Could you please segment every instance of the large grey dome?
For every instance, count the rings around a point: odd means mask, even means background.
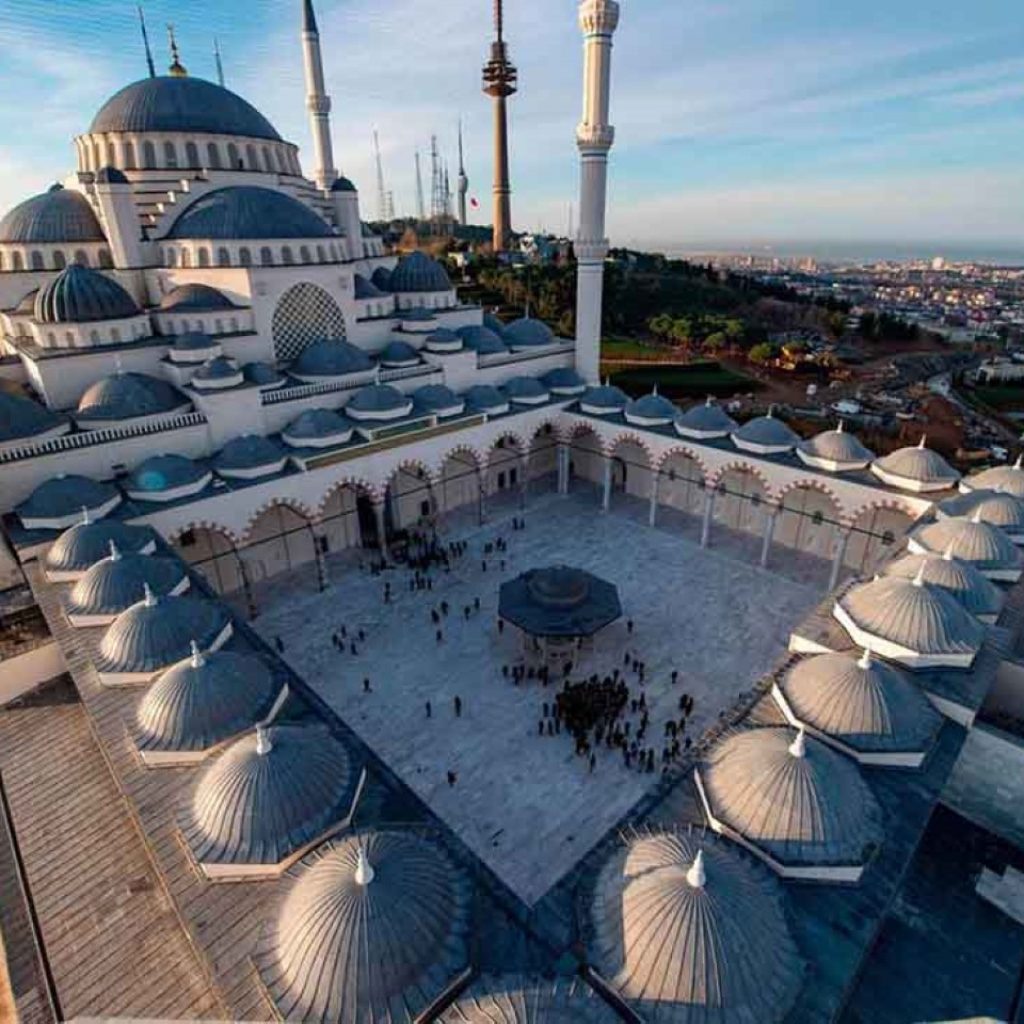
[[[40,288],[35,300],[34,316],[37,321],[47,324],[78,323],[122,319],[137,316],[141,311],[132,297],[118,282],[97,270],[73,263],[64,268],[52,281]]]
[[[975,489],[965,494],[961,494],[940,502],[937,507],[937,514],[940,518],[977,517],[982,522],[999,528],[1012,538],[1020,538],[1024,533],[1024,501],[1008,493],[979,489]]]
[[[486,413],[490,415],[498,415],[509,411],[509,403],[507,399],[498,389],[491,385],[475,385],[466,390],[463,396],[469,409],[475,412]]]
[[[412,401],[395,387],[384,384],[374,384],[361,388],[344,407],[345,414],[357,420],[388,420],[400,418],[412,411]]]
[[[954,487],[961,475],[949,465],[943,457],[925,446],[924,437],[917,446],[902,448],[876,460],[872,465],[872,471],[885,483],[905,490],[920,491],[940,490]]]
[[[48,573],[81,573],[110,555],[110,543],[114,542],[122,554],[152,552],[155,547],[154,533],[149,527],[133,526],[112,520],[102,520],[94,522],[85,521],[71,527],[61,534],[49,549],[45,559]]]
[[[213,467],[218,474],[226,478],[250,478],[269,475],[283,470],[287,454],[278,443],[260,435],[245,435],[229,441],[212,460]]]
[[[225,294],[212,286],[195,282],[176,286],[161,299],[159,307],[162,312],[171,312],[232,310],[237,308]]]
[[[494,332],[484,326],[476,325],[465,325],[456,329],[455,333],[461,338],[465,347],[474,350],[480,355],[506,354],[509,350],[503,340]]]
[[[0,390],[0,445],[17,441],[66,432],[71,427],[66,419],[30,398]]]
[[[414,409],[419,412],[443,417],[462,414],[465,408],[465,401],[455,394],[450,388],[442,384],[431,384],[421,386],[412,393],[414,404]]]
[[[841,422],[836,429],[823,432],[808,440],[800,442],[797,446],[797,454],[803,463],[832,472],[841,472],[866,468],[875,458],[875,454],[863,445],[855,435],[848,433]]]
[[[787,1016],[799,991],[804,969],[784,915],[782,889],[769,874],[732,847],[710,836],[699,838],[674,831],[634,837],[605,863],[597,878],[591,909],[590,955],[597,970],[643,1019],[654,1024],[777,1024]]]
[[[539,976],[505,975],[484,975],[475,981],[440,1018],[441,1024],[616,1024],[621,1020],[601,998],[578,978],[546,978]]]
[[[452,284],[443,266],[435,260],[420,251],[414,251],[402,257],[391,273],[387,286],[388,290],[393,293],[413,293],[446,292],[452,290]],[[376,273],[373,281],[377,283]]]
[[[35,528],[29,523],[35,523],[44,528],[43,523],[61,521],[61,525],[70,525],[83,513],[99,519],[120,502],[120,494],[111,483],[95,480],[76,474],[61,474],[37,486],[26,500],[17,506],[16,510],[26,529]]]
[[[226,240],[326,238],[333,234],[329,225],[309,207],[286,193],[255,186],[231,186],[205,193],[189,207],[174,223],[167,237],[171,239],[195,239]]]
[[[435,843],[410,832],[370,831],[331,841],[310,855],[266,935],[266,952],[259,959],[261,977],[283,1019],[360,1024],[414,1020],[467,963],[466,939],[471,891],[465,876]]]
[[[352,422],[342,415],[331,409],[310,409],[300,414],[282,433],[282,439],[288,445],[295,448],[314,447],[324,447],[347,443],[351,440],[354,428]]]
[[[755,728],[734,734],[714,747],[702,772],[702,781],[712,813],[722,822],[786,866],[813,865],[817,866],[864,865],[882,839],[881,815],[877,804],[854,762],[816,740],[787,728]]]
[[[65,189],[58,185],[46,192],[31,198],[16,206],[0,220],[0,243],[17,244],[100,243],[106,241],[99,219],[85,196],[77,191]]]
[[[129,497],[135,500],[155,501],[162,500],[173,494],[196,493],[210,483],[212,474],[205,464],[178,454],[154,455],[146,459],[130,473],[124,485]]]
[[[164,414],[186,409],[190,404],[188,399],[169,383],[142,373],[127,372],[112,375],[102,379],[88,388],[80,399],[75,416],[80,421],[112,421]]]
[[[513,351],[550,346],[558,343],[558,339],[548,325],[541,320],[529,317],[525,317],[514,321],[503,327],[500,337]]]
[[[675,422],[676,431],[683,436],[699,439],[709,439],[725,437],[738,429],[738,424],[710,396],[705,403],[693,406],[680,416]]]
[[[182,827],[198,864],[275,865],[349,815],[358,779],[345,748],[323,724],[311,725],[277,725],[249,733],[232,744],[209,767],[197,782],[190,807],[182,819]]]
[[[883,574],[913,580],[920,574],[924,583],[944,590],[956,599],[970,614],[983,619],[994,619],[1002,609],[1005,598],[1003,592],[972,565],[954,557],[948,552],[942,555],[928,553],[907,555],[885,565]]]
[[[951,553],[953,557],[969,563],[984,574],[993,578],[1017,579],[1021,571],[1022,555],[1018,549],[1000,529],[975,519],[948,518],[923,526],[911,534],[907,545],[913,553],[929,552],[938,554]]]
[[[1019,457],[1014,464],[993,467],[963,478],[960,482],[960,490],[966,492],[982,489],[1001,491],[1019,498],[1024,498],[1024,461]]]
[[[301,380],[310,380],[364,373],[373,369],[374,363],[368,354],[352,343],[339,339],[324,339],[309,344],[301,353],[289,369],[291,374]]]
[[[99,617],[114,617],[145,598],[146,585],[158,597],[179,593],[188,587],[188,577],[181,562],[176,559],[152,556],[136,553],[122,554],[113,541],[110,554],[90,568],[74,586],[68,598],[68,611],[70,616]]]
[[[783,421],[775,417],[774,411],[770,410],[765,416],[757,417],[748,421],[732,434],[733,442],[741,449],[761,454],[779,454],[792,450],[800,441],[799,436]]]
[[[248,102],[225,88],[199,78],[161,76],[141,80],[123,88],[106,102],[95,117],[89,130],[90,134],[121,133],[202,133],[251,137],[275,141],[282,141],[273,126]]]

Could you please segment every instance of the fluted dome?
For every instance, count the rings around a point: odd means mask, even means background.
[[[90,521],[86,519],[64,531],[51,546],[46,554],[45,563],[48,574],[55,578],[81,574],[110,554],[110,545],[112,541],[122,554],[137,553],[148,554],[155,549],[154,534],[150,528],[125,524],[119,521],[109,520]]]
[[[940,588],[924,584],[921,571],[913,581],[896,576],[882,577],[853,587],[835,603],[834,615],[856,645],[912,668],[939,666],[970,667],[984,639],[984,627],[949,594]]]
[[[393,293],[416,293],[447,292],[452,290],[452,285],[446,271],[440,263],[418,250],[401,257],[392,272],[387,287]]]
[[[384,297],[386,293],[361,274],[358,273],[354,275],[353,286],[355,300],[364,300],[375,299]]]
[[[735,445],[742,450],[761,455],[782,454],[791,451],[800,441],[799,436],[783,421],[775,417],[772,409],[766,415],[749,420],[731,435]]]
[[[583,395],[587,387],[585,380],[579,375],[577,371],[569,367],[558,367],[542,375],[541,380],[553,395],[562,397]]]
[[[259,966],[264,982],[282,1018],[307,1021],[360,1022],[397,1020],[391,1010],[400,1006],[403,1019],[416,1019],[466,965],[470,890],[463,874],[436,843],[410,832],[370,831],[331,841],[311,855],[267,932],[268,949]]]
[[[974,518],[949,518],[940,520],[917,529],[909,536],[908,547],[914,553],[926,553],[942,554],[949,552],[954,557],[969,563],[991,579],[1016,580],[1021,574],[1022,554],[1002,530],[978,520],[976,512]]]
[[[941,588],[957,600],[969,613],[983,621],[994,621],[1002,608],[1005,600],[1003,592],[971,564],[956,558],[948,551],[942,555],[928,553],[910,554],[886,564],[883,571],[885,575],[914,580],[920,575],[925,584]]]
[[[671,832],[634,836],[603,865],[596,882],[591,908],[590,959],[603,978],[644,1020],[665,1024],[780,1024],[794,1004],[802,981],[803,967],[785,917],[781,887],[769,874],[736,849],[714,838]]]
[[[123,555],[113,542],[109,556],[90,567],[72,589],[68,599],[68,612],[73,624],[101,624],[97,622],[80,623],[76,619],[109,620],[144,599],[147,584],[153,594],[159,597],[179,594],[188,589],[189,581],[183,566],[178,560],[130,552]]]
[[[501,338],[495,333],[487,328],[479,325],[466,325],[458,328],[455,333],[461,338],[465,347],[476,351],[478,355],[490,355],[505,354],[510,351]]]
[[[189,656],[168,669],[144,696],[138,707],[136,745],[144,756],[156,760],[174,754],[201,754],[220,743],[254,727],[269,714],[280,689],[266,663],[254,655],[224,649],[203,654],[197,646]]]
[[[57,436],[66,432],[71,427],[66,419],[30,398],[0,390],[0,445],[21,441]]]
[[[591,386],[580,399],[580,409],[585,413],[600,415],[609,415],[623,412],[630,401],[628,395],[617,387],[607,382],[603,385]]]
[[[399,341],[391,341],[379,355],[379,363],[386,368],[404,368],[420,364],[420,356],[416,349],[407,342]]]
[[[192,386],[202,391],[213,391],[241,386],[244,382],[244,377],[241,369],[237,361],[231,357],[220,355],[208,360],[196,371],[191,380]]]
[[[256,186],[230,186],[205,193],[184,211],[173,224],[167,238],[171,240],[223,240],[328,238],[334,234],[329,225],[307,205],[283,192]]]
[[[548,325],[541,320],[527,317],[516,320],[505,326],[500,336],[507,346],[514,351],[550,346],[558,343],[558,339]]]
[[[330,191],[336,193],[350,193],[358,191],[354,183],[346,177],[342,176],[335,179],[331,186]]]
[[[498,389],[490,385],[474,385],[463,394],[468,408],[475,412],[496,415],[508,412],[510,407],[508,400]]]
[[[56,185],[46,192],[28,199],[12,209],[0,221],[0,244],[16,244],[101,243],[106,241],[100,222],[89,201],[82,193]]]
[[[52,280],[40,288],[35,300],[34,318],[42,324],[77,323],[122,319],[139,315],[141,311],[133,298],[117,281],[94,269],[73,263],[67,266]]]
[[[939,454],[925,447],[925,439],[923,436],[919,445],[900,449],[875,461],[872,465],[871,470],[882,482],[904,490],[922,492],[947,489],[955,486],[961,476]]]
[[[298,379],[304,381],[314,381],[326,378],[339,377],[370,371],[374,368],[373,360],[361,349],[349,342],[338,339],[325,339],[313,343],[307,346],[289,368],[291,374]]]
[[[257,361],[247,362],[242,368],[243,374],[246,381],[257,386],[262,390],[269,390],[285,384],[285,376],[268,363]]]
[[[492,313],[488,312],[484,312],[482,320],[483,326],[496,334],[501,338],[504,334],[506,325],[499,317]]]
[[[520,405],[534,405],[541,404],[549,400],[550,394],[547,388],[537,379],[524,376],[517,376],[505,382],[501,389],[512,403]]]
[[[166,501],[197,493],[211,482],[212,474],[204,464],[178,454],[163,454],[148,458],[132,471],[124,486],[130,499],[142,501]]]
[[[864,469],[876,458],[875,454],[865,447],[855,435],[848,433],[841,422],[836,429],[823,432],[808,440],[800,442],[797,446],[798,457],[807,465],[830,472],[840,472]]]
[[[708,397],[705,403],[693,406],[675,420],[676,431],[682,436],[702,440],[726,437],[738,429],[738,425],[713,398]]]
[[[977,490],[992,490],[1004,492],[1018,498],[1024,498],[1024,460],[1018,458],[1014,464],[993,467],[963,478],[960,482],[960,491],[967,492]]]
[[[372,273],[371,280],[374,286],[386,293],[393,291],[390,285],[392,273],[390,269],[384,266],[379,266]]]
[[[236,309],[234,303],[222,292],[212,286],[196,282],[176,286],[161,299],[159,306],[161,312],[201,312]]]
[[[786,673],[779,687],[785,703],[798,722],[833,738],[862,754],[923,753],[929,748],[942,720],[920,690],[900,671],[866,653],[860,657],[845,653],[827,653],[801,659]]]
[[[963,517],[970,518],[977,517],[982,522],[999,528],[1009,537],[1019,542],[1024,536],[1024,501],[1008,493],[982,489],[955,496],[939,503],[936,509],[939,519]]]
[[[204,332],[184,332],[173,337],[173,343],[168,351],[168,357],[172,363],[189,365],[200,364],[222,355],[222,347],[220,343]]]
[[[260,435],[247,435],[230,440],[212,460],[212,465],[217,474],[228,479],[250,479],[274,474],[283,470],[287,459],[287,454],[278,443]]]
[[[59,529],[73,525],[81,519],[83,513],[94,519],[100,519],[120,503],[120,494],[112,484],[98,481],[76,474],[61,474],[37,486],[27,499],[15,508],[25,529]]]
[[[788,728],[756,728],[737,733],[715,745],[701,771],[703,785],[713,816],[786,867],[808,865],[827,867],[864,865],[882,840],[881,811],[854,762],[817,740]]]
[[[427,334],[424,345],[427,351],[435,353],[444,354],[461,351],[465,345],[461,336],[448,328],[438,328]]]
[[[642,426],[655,426],[668,425],[676,419],[679,410],[670,400],[659,395],[656,385],[652,393],[631,401],[625,407],[624,414],[626,421],[631,424]]]
[[[302,413],[282,432],[282,439],[288,445],[295,448],[324,447],[347,443],[351,440],[353,432],[353,424],[344,416],[332,410],[322,409],[312,409]]]
[[[439,384],[423,385],[412,393],[414,408],[417,412],[443,417],[459,415],[465,410],[465,401],[457,396],[451,389],[444,385]]]
[[[527,975],[485,975],[477,978],[438,1019],[443,1024],[618,1024],[621,1020],[604,1000],[578,978],[549,978]]]
[[[347,415],[358,421],[386,421],[400,418],[411,413],[412,402],[406,395],[389,385],[376,384],[361,388],[346,405],[344,410]]]
[[[129,372],[115,374],[102,379],[88,388],[80,399],[75,416],[80,421],[86,423],[115,421],[167,414],[187,409],[190,404],[187,398],[168,383],[142,373]]]

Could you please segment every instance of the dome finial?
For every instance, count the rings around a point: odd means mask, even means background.
[[[951,562],[954,558],[954,543],[951,539],[944,552],[943,557],[944,561]]]
[[[172,62],[169,68],[169,73],[171,77],[180,78],[188,77],[187,69],[181,64],[173,23],[167,25]]]
[[[927,437],[927,433],[922,434],[918,447],[920,450],[924,450],[926,447]]]
[[[981,510],[979,506],[975,510],[970,519],[970,523],[974,525],[978,525],[983,522],[981,514]]]
[[[766,414],[766,418],[770,419],[774,418],[775,405],[770,403]]]
[[[703,889],[706,884],[706,875],[703,850],[699,849],[686,875],[687,882],[692,888],[699,889]]]
[[[871,652],[866,648],[865,648],[860,659],[858,661],[858,666],[863,670],[867,670],[871,668],[872,660]]]
[[[194,640],[190,641],[191,659],[191,667],[197,669],[203,667],[205,660],[204,656],[197,642]]]
[[[1018,455],[1015,461],[1013,468],[1017,470],[1021,470],[1024,466],[1024,453]]]
[[[89,525],[91,521],[90,511],[88,507],[84,505],[81,506],[82,517],[81,524],[84,525]]]
[[[367,886],[374,880],[375,872],[369,861],[364,847],[361,844],[358,848],[357,859],[357,864],[355,872],[355,880],[358,885],[363,887]]]
[[[144,602],[145,606],[151,608],[157,606],[157,600],[148,582],[144,582],[143,586],[144,588]]]
[[[109,551],[109,560],[113,562],[119,561],[121,557],[120,552],[116,544],[115,540],[111,538],[108,545]]]
[[[926,562],[922,561],[914,578],[912,584],[914,587],[921,588],[925,585],[925,574]]]
[[[256,752],[259,756],[264,756],[272,752],[273,746],[269,736],[269,732],[265,726],[259,725],[256,728],[256,744],[255,748]]]
[[[791,756],[802,759],[806,756],[806,748],[805,731],[802,726],[798,728],[796,736],[788,748]]]
[[[844,425],[844,420],[840,419],[836,428],[836,432],[840,434],[844,433],[845,426]]]
[[[658,386],[657,382],[655,382],[653,387],[652,394],[655,397],[659,396],[658,395]]]
[[[713,398],[710,394],[706,398],[706,404],[705,402],[707,408],[711,408],[713,405]]]

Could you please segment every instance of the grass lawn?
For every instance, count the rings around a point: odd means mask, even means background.
[[[612,382],[634,397],[649,393],[657,383],[659,393],[672,399],[702,397],[709,395],[730,396],[738,392],[756,391],[762,386],[758,381],[725,368],[715,362],[702,362],[693,364],[644,367],[635,367],[612,374]]]
[[[981,385],[973,387],[973,392],[979,400],[992,408],[1000,411],[1015,412],[1024,411],[1024,386],[1016,385]]]
[[[602,340],[601,351],[601,358],[609,360],[650,360],[667,358],[671,356],[671,350],[661,347],[643,343],[634,339],[607,337]]]

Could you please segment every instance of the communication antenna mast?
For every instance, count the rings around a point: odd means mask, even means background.
[[[144,45],[149,77],[156,78],[156,73],[152,52],[148,36],[144,13],[140,3],[137,8]]]
[[[386,190],[377,129],[373,130],[373,140],[376,168],[378,200],[378,219],[383,222],[389,223],[394,215],[392,194]]]
[[[219,42],[215,36],[214,42],[214,46],[216,67],[219,85],[223,88],[225,84],[224,74],[220,49],[219,48]]]
[[[439,154],[436,135],[431,135],[431,218],[438,226],[444,217],[446,197],[441,159]]]
[[[426,214],[422,173],[421,167],[420,154],[418,149],[415,154],[416,179],[417,199],[417,210],[418,220],[422,222],[426,219]]]

